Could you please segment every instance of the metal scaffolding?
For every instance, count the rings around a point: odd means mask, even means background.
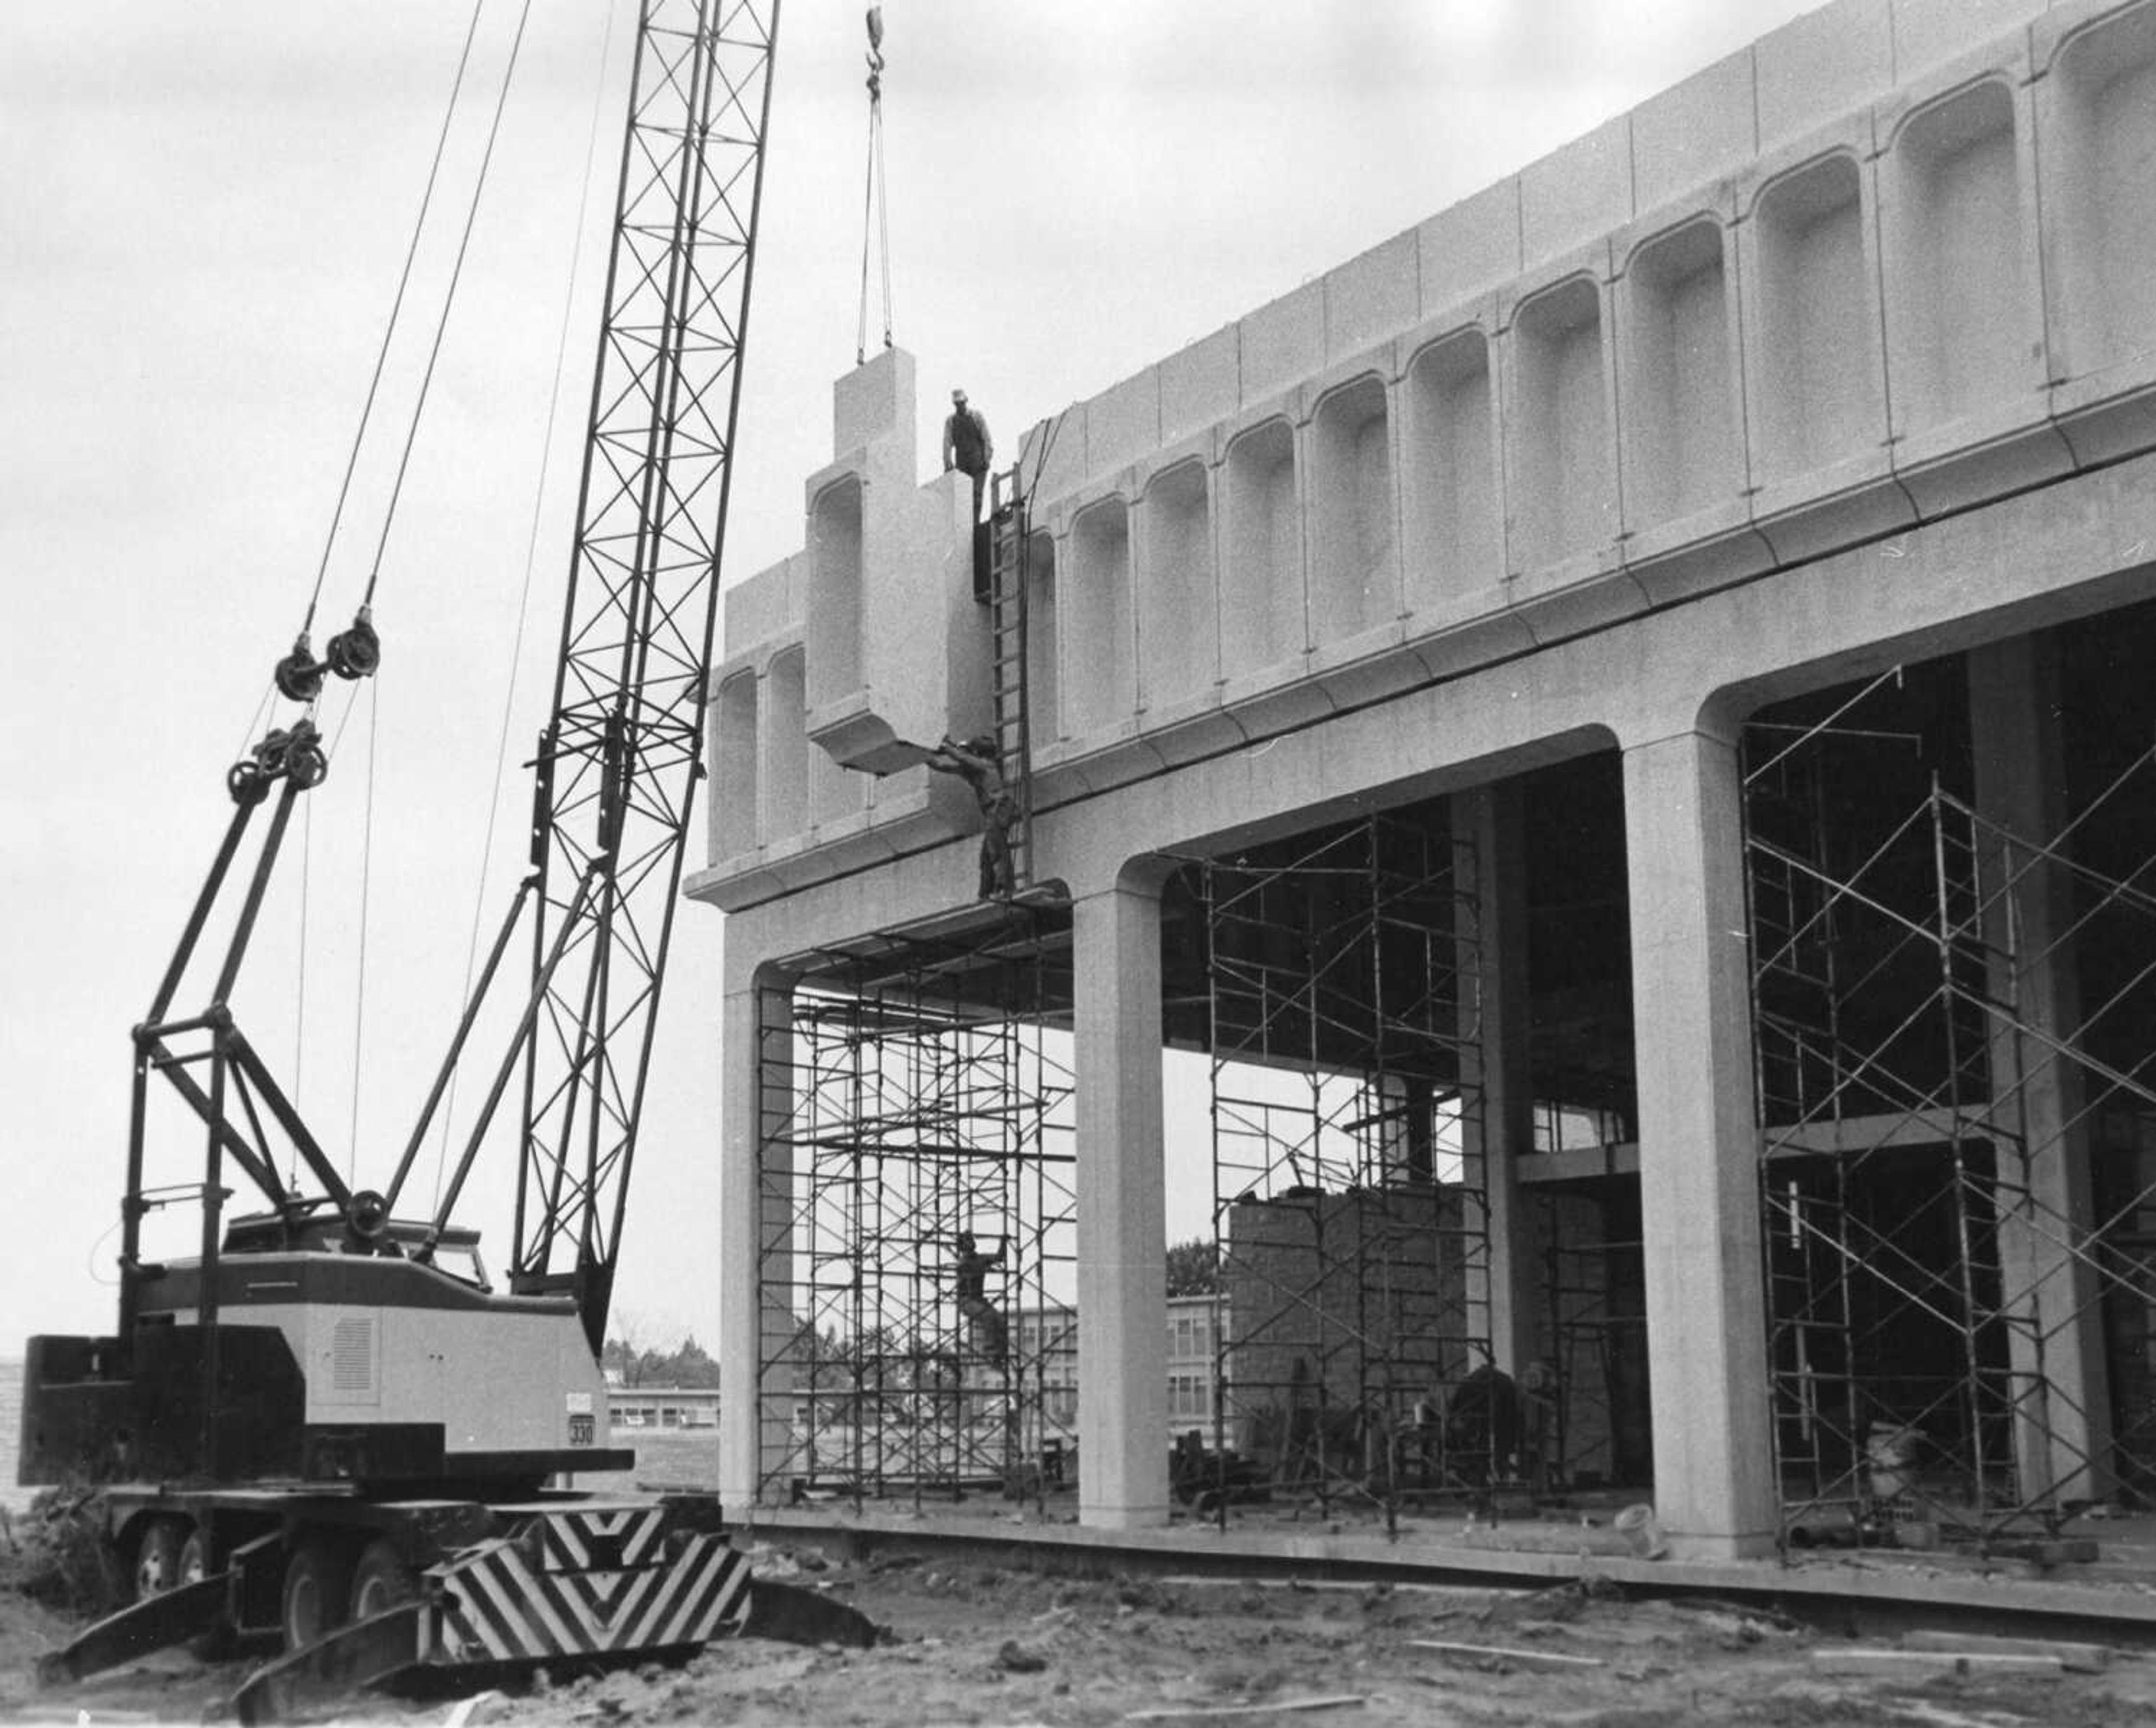
[[[1404,1499],[1485,1488],[1500,1467],[1489,1443],[1460,1441],[1475,1421],[1466,1406],[1487,1393],[1490,1355],[1488,1214],[1483,1176],[1479,915],[1471,845],[1452,838],[1442,806],[1356,821],[1233,861],[1209,860],[1192,868],[1205,927],[1215,1238],[1232,1325],[1217,1349],[1211,1456],[1187,1439],[1178,1451],[1178,1489],[1224,1520],[1232,1500],[1260,1496],[1376,1508],[1392,1523]]]
[[[1746,817],[1773,1408],[1787,1542],[1884,1537],[1897,1524],[1984,1546],[2020,1531],[2055,1531],[2078,1505],[2156,1488],[2156,1412],[2148,1367],[2156,1253],[2156,900],[2145,887],[2156,854],[2118,856],[2156,787],[2156,761],[2143,753],[2084,792],[2051,834],[2012,833],[1931,770],[1928,792],[1854,818],[1848,780],[1921,741],[1861,727],[1889,674],[1815,724],[1747,737]]]
[[[1543,1464],[1550,1485],[1580,1489],[1652,1485],[1650,1449],[1635,1414],[1644,1411],[1646,1355],[1644,1250],[1636,1181],[1609,1177],[1602,1181],[1547,1185],[1533,1193],[1543,1257],[1543,1298],[1554,1381]]]
[[[766,1130],[760,1141],[761,1279],[767,1315],[762,1357],[766,1496],[927,1500],[990,1487],[1040,1504],[1075,1443],[1075,1164],[1068,1033],[1058,1029],[1050,974],[1067,967],[1067,917],[1009,905],[985,926],[943,939],[886,938],[869,954],[835,957],[793,993],[790,1013],[767,1013],[758,1055]]]

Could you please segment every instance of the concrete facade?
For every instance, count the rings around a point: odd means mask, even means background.
[[[2156,521],[2156,4],[1841,0],[1025,435],[1033,524],[1034,874],[1073,908],[1082,1518],[1112,1527],[1165,1519],[1159,886],[1168,866],[1368,808],[1484,791],[1538,765],[1614,750],[1621,767],[1656,1500],[1662,1525],[1695,1552],[1742,1556],[1768,1546],[1777,1515],[1768,1407],[1736,727],[1758,705],[1923,655],[1976,650],[2150,596]],[[970,596],[966,497],[950,475],[916,486],[911,359],[889,353],[840,383],[833,463],[805,488],[804,551],[726,594],[725,658],[713,671],[711,859],[686,891],[728,913],[724,1351],[728,1386],[752,1384],[769,1301],[757,1288],[757,1002],[825,947],[951,915],[970,900],[975,816],[963,790],[917,767],[917,746],[988,723],[988,622]],[[757,1494],[758,1418],[742,1400],[725,1413],[722,1490],[735,1501]],[[1490,1132],[1517,1141],[1527,1101],[1498,1042],[1484,1083],[1512,1090]],[[1500,1222],[1500,1322],[1517,1340],[1512,1224]],[[1502,859],[1502,809],[1464,807]]]

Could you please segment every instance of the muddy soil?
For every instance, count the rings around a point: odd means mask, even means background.
[[[357,1700],[335,1720],[396,1723],[860,1725],[1147,1723],[1581,1725],[1581,1728],[1650,1728],[1650,1725],[1910,1725],[1910,1728],[2122,1728],[2156,1720],[2156,1658],[2117,1652],[2106,1671],[2040,1679],[1851,1677],[1828,1673],[1813,1654],[1846,1642],[1738,1605],[1632,1600],[1568,1587],[1537,1592],[1067,1577],[980,1565],[887,1558],[842,1566],[809,1551],[762,1547],[751,1554],[758,1574],[821,1590],[867,1613],[886,1632],[877,1649],[860,1652],[744,1639],[713,1646],[685,1666],[558,1677],[473,1701]],[[77,1685],[40,1690],[32,1672],[37,1654],[64,1641],[78,1621],[0,1588],[0,1721],[213,1720],[250,1662],[204,1663],[176,1651]],[[1417,1640],[1488,1647],[1489,1656],[1431,1650]]]

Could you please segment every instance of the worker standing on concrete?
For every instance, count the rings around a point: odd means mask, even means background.
[[[926,757],[926,766],[937,772],[954,774],[965,780],[975,795],[984,823],[979,862],[979,896],[983,899],[1009,899],[1014,890],[1010,830],[1018,816],[1018,804],[1002,772],[1000,753],[993,734],[983,733],[962,742],[946,735],[938,748]]]
[[[942,444],[942,464],[946,473],[956,468],[972,477],[974,520],[979,520],[987,476],[993,463],[993,444],[988,424],[979,411],[970,407],[964,388],[956,388],[952,392],[952,411],[945,422]]]
[[[984,1294],[987,1272],[1004,1263],[1005,1243],[1001,1238],[993,1254],[981,1253],[973,1233],[962,1230],[957,1236],[958,1258],[956,1281],[958,1309],[968,1324],[973,1348],[1000,1370],[1004,1367],[1008,1337],[1002,1316]]]
[[[1455,1469],[1467,1480],[1489,1486],[1513,1477],[1522,1433],[1522,1402],[1517,1382],[1492,1363],[1485,1362],[1469,1373],[1452,1392],[1446,1410],[1444,1444]]]

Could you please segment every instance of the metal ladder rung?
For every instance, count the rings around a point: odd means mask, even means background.
[[[1031,885],[1031,797],[1029,729],[1026,690],[1028,654],[1024,552],[1030,530],[1015,469],[993,477],[991,495],[988,595],[992,654],[992,715],[1003,771],[1017,806],[1009,835],[1012,887],[1021,890]]]

